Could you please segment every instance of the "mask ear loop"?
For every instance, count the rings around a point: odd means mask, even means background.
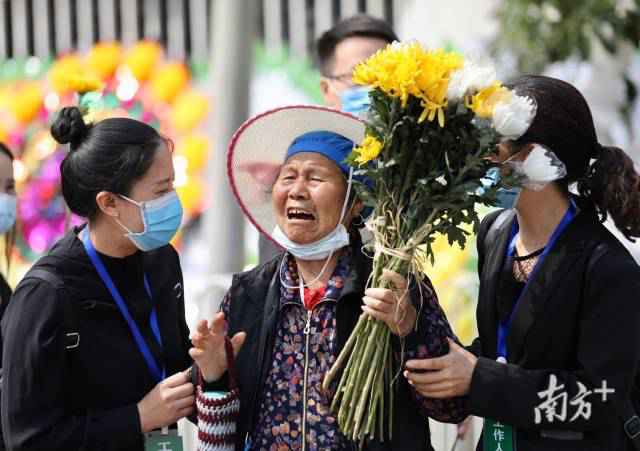
[[[299,286],[297,287],[289,285],[282,279],[282,266],[287,258],[283,258],[280,265],[279,274],[280,282],[285,288],[293,290],[298,289],[301,300],[304,306],[304,288],[307,288],[312,285],[320,279],[327,268],[330,261],[335,251],[336,250],[332,250],[327,257],[321,270],[317,276],[311,281],[305,284],[302,279],[302,275],[298,274],[299,280]],[[353,169],[351,166],[349,173],[347,189],[341,212],[340,218],[336,227],[336,228],[341,225],[347,210],[352,184]]]
[[[118,194],[118,196],[127,201],[137,206],[139,210],[142,221],[144,228],[142,232],[133,232],[116,218],[114,218],[117,223],[127,232],[127,236],[138,236],[143,235],[147,232],[148,228],[145,213],[144,202],[139,202],[132,199],[122,194]]]

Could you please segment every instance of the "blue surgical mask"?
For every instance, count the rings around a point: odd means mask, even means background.
[[[512,187],[508,188],[500,188],[497,192],[497,198],[496,207],[504,209],[510,209],[514,208],[516,204],[520,194],[522,188],[518,187]]]
[[[0,234],[3,234],[9,231],[14,225],[16,221],[16,217],[17,201],[16,196],[5,193],[0,193]]]
[[[514,208],[522,189],[521,187],[504,187],[498,189],[496,207],[506,209]],[[488,170],[485,177],[481,179],[483,186],[478,189],[478,194],[480,195],[484,193],[485,189],[495,186],[499,183],[501,177],[499,168],[495,167]]]
[[[183,210],[179,197],[174,190],[158,198],[150,201],[138,202],[122,195],[120,197],[138,206],[140,210],[144,226],[144,230],[138,233],[130,231],[126,226],[116,220],[121,227],[128,233],[124,234],[132,241],[137,248],[143,251],[149,251],[163,246],[169,243],[178,231],[182,220]]]
[[[369,87],[359,86],[355,86],[346,89],[340,94],[341,110],[352,114],[363,119],[369,109],[370,103],[369,95],[370,89]]]

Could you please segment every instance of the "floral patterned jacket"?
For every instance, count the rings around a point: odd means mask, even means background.
[[[266,342],[263,362],[248,358],[245,348],[239,353],[237,370],[241,392],[252,392],[251,400],[242,402],[240,428],[241,434],[236,449],[267,450],[353,450],[355,445],[340,433],[336,419],[329,408],[337,381],[327,393],[321,387],[324,376],[334,362],[359,315],[364,283],[370,270],[362,265],[363,257],[355,247],[344,251],[325,290],[318,293],[305,293],[305,304],[298,294],[298,276],[295,261],[290,255],[281,256],[271,264],[271,287],[266,298],[275,297],[273,330],[270,338],[257,337],[258,343],[251,343],[259,322],[248,328],[237,327],[238,309],[241,300],[235,296],[233,285],[223,302],[222,309],[229,320],[230,333],[241,330],[248,332],[249,346],[259,351],[261,338]],[[370,443],[367,449],[409,449],[430,450],[427,416],[445,422],[458,422],[465,418],[465,398],[439,400],[423,398],[400,376],[394,416],[394,430],[398,431],[389,443]],[[421,289],[422,299],[417,299],[419,290],[412,290],[413,302],[420,307],[418,327],[405,341],[405,361],[411,358],[440,356],[447,352],[447,337],[455,338],[428,280]],[[243,387],[243,373],[250,370],[253,381],[253,391]],[[245,314],[241,322],[250,322]],[[349,323],[341,319],[350,315]],[[250,368],[244,361],[253,361]],[[400,350],[399,339],[396,348]]]

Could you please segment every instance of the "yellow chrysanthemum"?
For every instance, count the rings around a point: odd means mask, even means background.
[[[491,118],[497,104],[506,100],[512,95],[511,91],[504,87],[498,82],[497,82],[492,85],[479,91],[478,93],[466,99],[466,106],[472,110],[478,117],[485,118]]]
[[[103,84],[97,77],[89,73],[78,73],[74,74],[70,74],[66,79],[65,87],[67,91],[74,91],[80,94],[83,94],[87,92],[96,91],[102,89]]]
[[[354,150],[358,155],[355,160],[360,166],[362,166],[378,157],[382,150],[382,143],[373,136],[366,136],[362,143],[357,147]]]
[[[186,66],[181,63],[176,62],[166,64],[153,75],[150,81],[150,88],[153,95],[158,99],[167,103],[172,103],[178,94],[182,91],[189,81],[189,72]]]
[[[150,77],[154,69],[162,58],[162,47],[157,43],[153,41],[142,41],[133,46],[127,53],[125,57],[124,63],[131,71],[136,79],[140,81],[147,81]]]
[[[9,99],[8,106],[13,115],[18,122],[25,125],[31,122],[36,116],[42,107],[44,96],[41,87],[37,82],[29,81],[24,81],[16,84],[13,88],[13,92]]]
[[[49,78],[54,89],[57,93],[62,94],[69,92],[68,79],[70,74],[76,74],[83,70],[83,61],[77,54],[70,54],[58,58],[53,64],[49,72]]]
[[[437,118],[440,125],[444,126],[445,119],[444,108],[447,104],[446,96],[451,73],[463,66],[463,58],[456,53],[439,50],[427,50],[418,42],[403,44],[392,44],[379,51],[355,68],[353,81],[357,84],[370,86],[381,90],[388,95],[400,99],[401,107],[406,107],[408,100],[412,96],[420,100],[424,109],[419,119],[420,123],[426,119],[432,121]]]
[[[122,56],[122,50],[119,44],[114,42],[103,42],[95,45],[90,51],[87,57],[87,64],[91,71],[98,76],[102,81],[112,76],[120,63]]]

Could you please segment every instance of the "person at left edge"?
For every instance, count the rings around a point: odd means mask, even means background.
[[[16,226],[16,202],[15,183],[13,167],[14,158],[12,153],[6,145],[0,142],[0,234],[4,234],[5,238],[4,248],[6,257],[5,274],[0,276],[0,319],[1,319],[8,305],[12,292],[12,290],[7,280],[9,273],[12,253],[15,240]],[[4,443],[2,437],[2,431],[0,427],[0,450],[5,450]],[[0,338],[0,388],[2,375],[1,362],[1,350],[2,342]]]
[[[189,381],[188,329],[184,318],[183,283],[178,255],[169,243],[180,225],[183,210],[173,188],[174,175],[170,142],[144,123],[124,118],[107,119],[86,126],[78,107],[62,109],[50,129],[57,142],[71,144],[69,153],[61,164],[62,190],[65,200],[72,212],[88,219],[87,224],[70,231],[29,271],[17,287],[2,323],[4,381],[2,403],[2,422],[7,448],[14,451],[39,450],[144,450],[144,433],[167,426],[192,413],[194,403],[193,386]],[[141,342],[134,339],[137,329]]]

